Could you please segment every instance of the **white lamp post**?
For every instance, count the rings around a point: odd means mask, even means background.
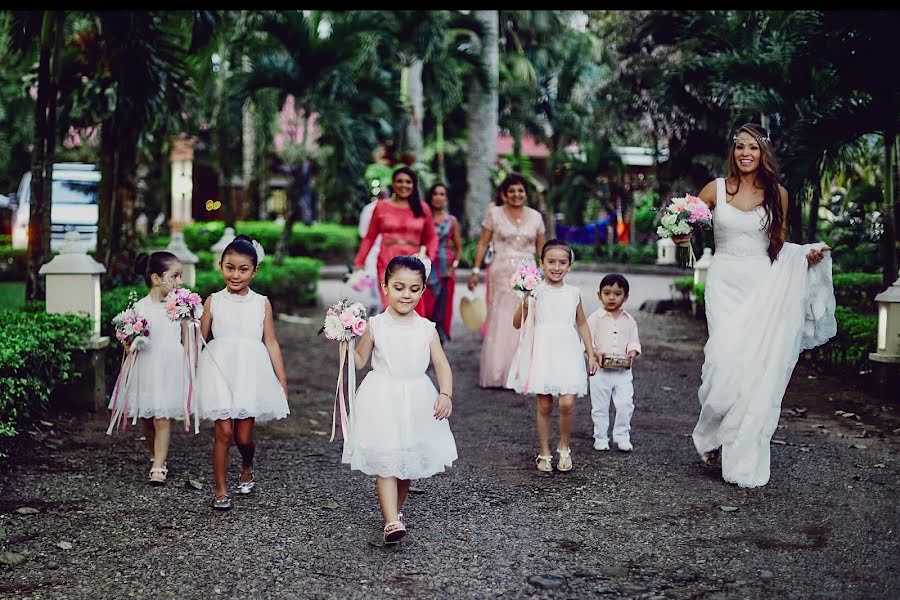
[[[878,320],[877,351],[869,355],[870,359],[879,362],[900,364],[900,276],[888,289],[875,296],[875,300],[878,305]]]
[[[72,382],[58,387],[53,393],[53,401],[89,410],[101,410],[106,406],[105,351],[110,338],[100,335],[101,296],[100,291],[100,275],[106,271],[104,266],[86,254],[85,245],[79,241],[79,233],[72,231],[65,234],[65,241],[58,255],[41,267],[39,273],[46,277],[46,312],[51,313],[72,313],[88,315],[93,320],[92,336],[81,345],[85,353],[76,355],[72,369],[81,375]]]
[[[193,222],[192,210],[193,204],[192,163],[196,138],[172,138],[171,143],[170,159],[172,179],[171,184],[171,211],[170,226],[173,231],[180,231],[184,226]]]
[[[213,255],[213,268],[218,270],[224,250],[235,238],[235,233],[233,227],[226,227],[222,236],[211,248]]]
[[[712,250],[705,246],[702,256],[697,261],[694,266],[694,284],[704,284],[707,276],[708,270],[711,264],[712,256]]]
[[[186,246],[183,233],[179,231],[173,233],[169,244],[166,249],[177,257],[182,262],[183,268],[183,282],[186,287],[193,288],[196,283],[196,264],[199,258]]]
[[[106,271],[105,266],[86,254],[86,250],[77,232],[71,231],[65,234],[65,240],[59,254],[40,268],[39,273],[46,276],[46,312],[51,313],[84,313],[93,319],[93,340],[100,340],[100,310],[101,306],[100,285],[100,275]]]
[[[658,255],[656,264],[661,265],[676,265],[676,244],[669,238],[660,238],[657,243],[658,249]]]

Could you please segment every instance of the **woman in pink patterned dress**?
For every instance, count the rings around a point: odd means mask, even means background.
[[[381,285],[387,265],[394,256],[405,255],[419,255],[434,260],[438,242],[431,210],[419,197],[417,178],[414,171],[408,167],[403,166],[394,171],[391,185],[393,192],[391,198],[379,201],[374,209],[368,229],[354,260],[354,269],[362,269],[369,251],[378,235],[383,237],[377,261],[378,281],[377,286],[380,291],[383,309],[389,306]],[[425,316],[425,305],[420,302],[415,309],[418,314]]]
[[[487,315],[485,333],[481,354],[479,383],[481,387],[506,387],[507,375],[517,347],[519,332],[513,327],[512,320],[516,309],[521,303],[521,299],[513,293],[509,280],[522,260],[535,265],[535,252],[539,253],[545,242],[545,227],[541,213],[527,206],[526,180],[520,175],[512,173],[499,185],[500,204],[489,207],[484,218],[468,287],[472,291],[479,282],[480,270],[489,242],[494,246],[494,258],[487,273]]]

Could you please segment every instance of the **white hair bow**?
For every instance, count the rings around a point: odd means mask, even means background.
[[[262,263],[265,257],[265,253],[263,248],[261,244],[257,241],[254,238],[251,243],[256,253],[257,259],[257,264]]]
[[[432,261],[426,256],[421,256],[417,254],[410,256],[419,260],[424,265],[425,269],[425,276],[426,282],[430,276],[432,268]]]

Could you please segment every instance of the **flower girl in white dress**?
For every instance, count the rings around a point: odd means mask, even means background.
[[[251,290],[248,285],[257,272],[262,248],[246,235],[238,235],[224,250],[220,265],[226,288],[207,297],[201,321],[201,334],[207,339],[212,332],[213,338],[200,356],[198,366],[199,410],[201,418],[215,420],[215,440],[213,450],[213,465],[215,485],[214,510],[226,510],[231,508],[226,476],[230,446],[233,438],[243,459],[238,485],[238,494],[250,494],[255,485],[253,463],[255,448],[253,434],[254,422],[285,418],[289,413],[286,376],[280,347],[276,338],[271,305],[266,297]]]
[[[345,433],[342,461],[354,469],[376,477],[376,488],[385,523],[383,535],[386,543],[397,543],[407,532],[400,512],[409,490],[410,480],[426,478],[443,471],[457,459],[456,445],[447,420],[452,411],[452,373],[433,322],[418,315],[414,310],[422,296],[427,278],[425,263],[430,261],[412,256],[397,256],[388,263],[382,286],[389,303],[388,309],[369,319],[368,326],[356,346],[356,367],[363,368],[372,354],[372,369],[360,384],[352,410],[349,434]],[[433,362],[440,389],[439,393],[426,373],[429,361]]]
[[[510,368],[506,386],[520,393],[537,395],[537,430],[540,447],[537,463],[538,471],[552,472],[549,442],[554,395],[559,397],[559,426],[560,434],[557,469],[563,473],[573,468],[569,439],[575,397],[587,394],[588,381],[585,366],[585,352],[588,358],[590,375],[595,375],[598,365],[593,349],[590,331],[583,310],[578,288],[564,283],[564,278],[573,263],[573,253],[566,242],[556,239],[546,242],[541,251],[541,264],[545,280],[533,290],[534,316],[529,320],[528,302],[518,306],[513,318],[513,326],[517,329],[527,326]]]
[[[182,264],[173,253],[163,251],[150,254],[142,253],[135,259],[134,272],[143,277],[149,289],[148,294],[135,303],[134,310],[147,319],[150,331],[149,341],[136,362],[125,392],[126,413],[122,418],[141,418],[144,434],[152,459],[149,480],[151,485],[164,485],[168,474],[167,463],[171,432],[171,420],[184,418],[183,387],[187,372],[183,342],[182,324],[169,319],[165,309],[164,298],[171,290],[181,286]],[[109,408],[114,408],[111,400]]]

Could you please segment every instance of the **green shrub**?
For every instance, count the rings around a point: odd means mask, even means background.
[[[319,223],[309,226],[302,223],[294,223],[288,249],[291,256],[308,256],[324,260],[330,263],[349,262],[354,256],[360,241],[357,227],[328,223]],[[268,255],[273,256],[283,228],[279,223],[260,221],[238,221],[235,228],[236,234],[245,234],[258,241]],[[186,244],[195,253],[200,250],[209,250],[221,237],[224,231],[224,223],[219,221],[192,223],[183,229]]]
[[[860,313],[874,314],[877,309],[874,297],[886,288],[883,283],[881,274],[873,273],[845,273],[841,274],[834,274],[833,278],[835,297],[837,305],[848,308]]]
[[[92,321],[87,316],[32,313],[22,311],[2,310],[0,314],[0,436],[14,436],[18,425],[36,409],[46,407],[51,393],[56,385],[78,376],[72,369],[73,353],[77,352],[91,333]]]
[[[643,234],[648,234],[655,231],[658,214],[654,209],[655,204],[658,202],[659,196],[656,192],[648,190],[640,200],[637,205],[632,217],[636,231]]]
[[[705,310],[705,283],[697,283],[693,285],[692,291],[699,312],[700,311]]]
[[[302,306],[315,306],[317,299],[317,288],[321,265],[320,261],[305,257],[287,257],[279,268],[272,263],[265,261],[249,286],[257,292],[267,296],[276,312],[286,312]],[[221,271],[203,271],[197,273],[196,284],[193,289],[205,299],[210,294],[225,287]]]
[[[199,250],[195,252],[198,259],[198,261],[195,266],[196,271],[198,272],[202,271],[215,270],[213,263],[213,253],[208,250]]]
[[[649,244],[623,245],[617,244],[601,246],[597,256],[598,260],[618,263],[633,264],[655,264],[657,257],[657,253],[656,244]]]
[[[850,373],[858,373],[867,367],[869,353],[875,351],[877,335],[878,320],[876,315],[864,314],[857,313],[854,309],[840,305],[836,307],[835,316],[837,323],[837,333],[829,342],[805,353],[806,357],[811,359],[818,365],[824,365],[832,368]]]

